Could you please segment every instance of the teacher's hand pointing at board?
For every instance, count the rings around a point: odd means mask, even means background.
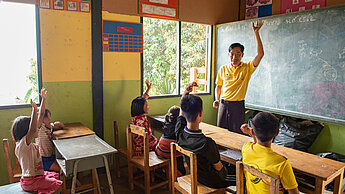
[[[252,27],[254,32],[258,32],[262,26],[264,22],[260,19],[258,20],[257,21],[255,25],[255,22],[252,22]]]

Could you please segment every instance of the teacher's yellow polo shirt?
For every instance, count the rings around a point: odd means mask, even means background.
[[[244,100],[247,90],[249,81],[252,74],[255,70],[257,68],[253,66],[253,61],[249,61],[251,62],[245,63],[241,62],[239,66],[235,67],[234,67],[230,64],[223,65],[219,70],[217,75],[216,84],[220,86],[223,86],[221,95],[221,99],[228,101],[240,101]]]

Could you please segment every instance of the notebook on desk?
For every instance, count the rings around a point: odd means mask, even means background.
[[[225,157],[230,158],[234,160],[238,161],[242,160],[242,155],[241,151],[231,150],[233,149],[226,149],[228,150],[221,151],[220,154],[221,155]]]

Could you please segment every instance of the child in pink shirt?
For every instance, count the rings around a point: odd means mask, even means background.
[[[43,170],[42,160],[40,156],[38,146],[31,141],[38,136],[37,124],[37,106],[31,99],[32,113],[31,117],[25,116],[20,116],[15,119],[12,125],[11,131],[12,135],[16,142],[15,154],[20,164],[22,171],[22,176],[20,180],[21,187],[25,191],[43,193],[52,193],[57,192],[62,184],[62,181],[57,178],[59,178],[59,174],[55,172],[49,172]],[[40,111],[40,115],[44,113],[46,96],[47,93],[43,87],[40,94],[42,98],[42,100]]]

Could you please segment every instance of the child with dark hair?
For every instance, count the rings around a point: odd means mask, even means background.
[[[44,171],[41,158],[39,152],[39,147],[31,141],[38,136],[37,123],[38,125],[37,116],[37,106],[31,99],[32,112],[31,117],[25,116],[21,116],[16,118],[13,123],[11,129],[12,135],[15,141],[16,141],[15,154],[20,164],[22,171],[22,176],[20,180],[21,187],[25,191],[33,192],[38,191],[38,193],[52,193],[57,192],[62,184],[62,182],[59,178],[59,174],[55,172]],[[47,93],[44,88],[41,91],[40,95],[42,99],[40,110],[39,117],[43,117],[45,109],[45,102]]]
[[[205,136],[199,128],[199,125],[203,118],[203,104],[202,99],[198,96],[191,94],[189,94],[192,90],[194,86],[198,85],[194,82],[186,86],[186,90],[183,95],[180,102],[182,114],[178,117],[177,122],[175,129],[176,136],[178,145],[187,150],[194,152],[197,156],[197,178],[198,182],[209,187],[216,188],[224,188],[229,187],[231,183],[228,176],[226,168],[222,164],[220,160],[220,155],[215,141],[210,138]]]
[[[38,125],[39,129],[38,134],[38,138],[36,138],[36,143],[38,144],[41,157],[42,157],[43,167],[45,171],[51,171],[60,172],[60,168],[56,161],[56,157],[53,153],[54,151],[54,147],[51,134],[52,134],[53,130],[57,129],[61,129],[65,126],[60,122],[57,122],[51,123],[51,111],[46,108],[44,113],[43,120],[41,119],[38,120]]]
[[[153,135],[150,126],[148,119],[147,119],[145,114],[148,114],[149,108],[147,100],[149,97],[148,93],[151,88],[151,84],[146,80],[147,89],[145,93],[141,96],[138,97],[133,100],[131,106],[131,120],[132,120],[131,124],[140,126],[145,128],[145,131],[148,132],[149,140],[149,151],[150,151],[154,150],[158,142],[157,138]],[[143,152],[143,137],[135,134],[133,134],[133,141],[136,155],[141,155]]]
[[[295,178],[292,168],[287,158],[276,153],[271,149],[271,145],[274,137],[278,135],[279,131],[279,121],[277,117],[270,113],[264,112],[259,112],[252,120],[252,128],[249,127],[248,124],[244,124],[240,127],[243,133],[252,135],[255,143],[249,142],[243,145],[242,149],[243,163],[253,167],[270,176],[279,178],[282,186],[280,189],[279,193],[283,193],[285,188],[289,194],[299,194],[298,185]],[[257,193],[262,194],[269,193],[270,189],[269,183],[247,172],[245,172],[246,182],[246,189],[248,194],[254,193],[257,194]]]
[[[180,112],[180,108],[179,107],[174,105],[169,109],[167,114],[165,116],[164,128],[162,137],[161,137],[155,150],[156,154],[164,158],[171,158],[170,145],[172,142],[176,143],[175,127],[176,123],[178,117]],[[178,176],[186,175],[186,171],[184,167],[184,163],[182,154],[178,153],[176,156],[177,164]]]

